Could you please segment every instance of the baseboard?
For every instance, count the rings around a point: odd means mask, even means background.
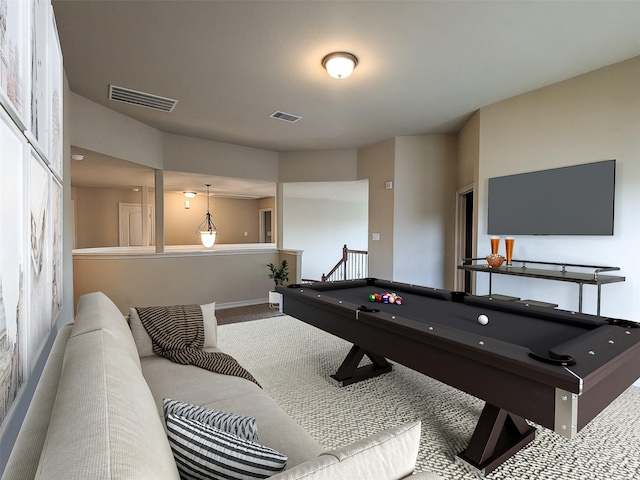
[[[232,308],[243,307],[264,304],[268,303],[268,299],[266,296],[265,298],[246,300],[234,302],[216,303],[216,310],[222,310]]]

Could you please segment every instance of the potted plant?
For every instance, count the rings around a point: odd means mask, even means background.
[[[275,286],[284,285],[284,282],[288,281],[288,264],[286,260],[282,260],[279,266],[272,263],[270,263],[266,266],[268,266],[271,273],[267,276],[275,282]],[[270,306],[280,305],[280,294],[274,290],[269,292],[269,302]]]

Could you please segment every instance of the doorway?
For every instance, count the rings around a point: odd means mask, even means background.
[[[471,261],[464,261],[473,257],[474,247],[474,195],[473,186],[471,185],[457,191],[456,223],[456,268],[455,279],[456,290],[472,293],[474,288],[472,272],[464,271],[457,269],[458,265],[471,263]]]
[[[142,209],[141,204],[129,203],[119,203],[119,246],[148,246],[154,244],[154,205],[147,205],[147,229],[148,235],[146,241],[143,241],[143,226]]]
[[[273,232],[273,209],[260,209],[260,243],[275,243]]]

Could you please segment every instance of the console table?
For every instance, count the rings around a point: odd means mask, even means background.
[[[615,267],[534,261],[513,259],[511,266],[503,265],[495,269],[487,264],[476,263],[484,260],[486,263],[486,258],[464,258],[458,269],[474,272],[489,273],[489,295],[492,295],[492,278],[493,274],[509,275],[575,283],[579,284],[579,312],[582,312],[583,285],[597,285],[597,315],[600,316],[601,294],[601,286],[605,284],[624,282],[626,277],[611,275],[602,275],[601,272],[619,271],[620,267]],[[567,268],[577,268],[591,270],[591,272],[585,272],[567,271]],[[530,268],[531,264],[541,267]],[[559,267],[554,269],[549,267]]]

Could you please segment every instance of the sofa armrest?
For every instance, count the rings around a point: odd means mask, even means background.
[[[404,480],[444,480],[444,478],[432,472],[419,472],[404,478],[406,479]]]
[[[413,472],[417,455],[420,437],[420,420],[405,425],[401,425],[379,433],[336,450],[326,452],[315,458],[271,477],[274,480],[396,480],[403,479]]]

